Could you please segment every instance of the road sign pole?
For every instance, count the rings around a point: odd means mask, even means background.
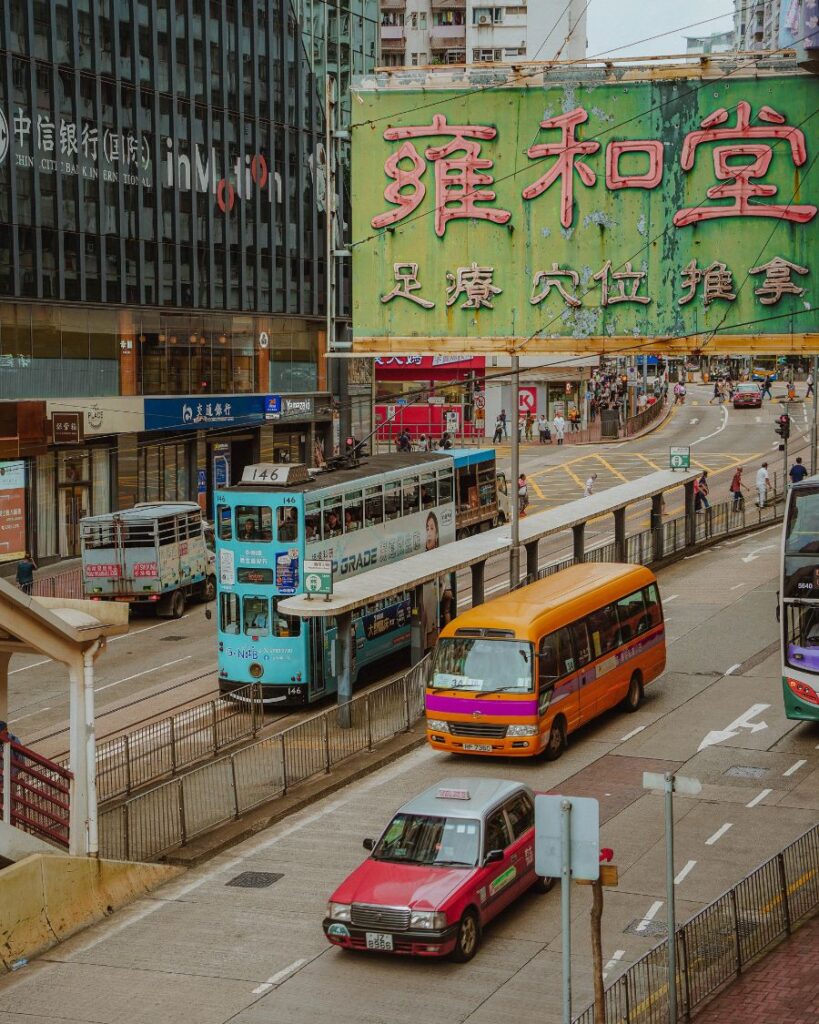
[[[811,474],[817,473],[817,400],[816,396],[817,382],[817,375],[819,375],[819,357],[814,356],[812,362],[813,395],[812,396],[813,402],[811,432],[811,457],[810,455]]]
[[[571,800],[563,800],[560,805],[561,811],[562,849],[561,896],[562,947],[563,1024],[572,1024],[571,1000],[571,913],[570,909],[571,887]]]
[[[667,928],[668,939],[667,946],[668,996],[669,1024],[677,1024],[677,985],[675,903],[673,824],[673,808],[674,774],[669,772],[664,775],[664,789],[666,848]]]

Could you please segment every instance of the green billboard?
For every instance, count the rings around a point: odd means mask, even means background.
[[[510,347],[528,339],[588,339],[687,338],[692,348],[715,333],[734,335],[738,351],[752,338],[803,340],[817,329],[816,274],[819,130],[816,78],[801,73],[634,79],[621,70],[619,82],[585,71],[563,72],[565,81],[437,88],[434,71],[419,75],[416,87],[411,73],[358,80],[354,87],[353,176],[353,303],[355,348],[376,350],[470,348],[477,352]]]

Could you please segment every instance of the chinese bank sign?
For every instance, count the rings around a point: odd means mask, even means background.
[[[529,337],[572,338],[707,337],[710,333],[800,335],[817,331],[819,204],[819,130],[815,77],[792,75],[762,78],[685,79],[597,84],[590,79],[559,85],[452,90],[374,88],[375,79],[358,80],[353,164],[354,240],[367,239],[354,247],[354,332],[362,352],[368,339],[408,340],[405,351],[426,338],[432,350],[453,338],[485,339],[484,351]]]

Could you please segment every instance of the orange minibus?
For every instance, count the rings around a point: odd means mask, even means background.
[[[551,760],[561,756],[571,732],[621,702],[626,710],[636,711],[643,699],[644,687],[663,673],[666,662],[665,632],[657,579],[646,567],[627,564],[581,563],[473,608],[456,617],[440,632],[425,697],[427,739],[434,748],[446,752],[498,756],[532,756],[541,753]]]

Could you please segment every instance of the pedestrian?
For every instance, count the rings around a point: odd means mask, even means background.
[[[430,450],[429,445],[429,440],[427,437],[427,435],[422,433],[419,438],[418,444],[421,452],[427,452]]]
[[[569,412],[569,420],[572,432],[580,430],[580,419],[581,419],[579,411],[576,406],[572,406]]]
[[[500,444],[504,435],[504,424],[500,415],[497,416],[493,438],[493,444]]]
[[[742,494],[742,490],[748,490],[747,486],[743,483],[742,479],[743,467],[740,466],[736,468],[730,486],[729,491],[733,499],[732,511],[741,511],[744,507],[744,498]]]
[[[499,415],[499,419],[501,423],[504,438],[508,438],[507,416],[506,412],[504,408],[502,408]]]
[[[815,397],[814,392],[814,378],[812,372],[809,372],[807,376],[806,381],[807,388],[805,397],[806,401],[808,397]]]
[[[793,484],[798,483],[805,478],[809,473],[803,463],[802,457],[797,457],[794,464],[790,469],[789,474],[790,479]]]
[[[762,391],[762,395],[763,401],[767,394],[768,400],[772,400],[771,385],[771,376],[766,374],[764,380]]]
[[[21,740],[9,730],[8,723],[4,720],[0,720],[0,770],[2,769],[4,746],[4,741],[22,746]],[[24,763],[22,759],[22,755],[18,754],[12,749],[10,752],[10,757],[12,762],[10,775],[13,780],[19,774],[20,766]]]
[[[553,427],[558,447],[563,445],[566,422],[561,412],[558,412],[553,421]]]
[[[449,432],[445,431],[444,432],[439,443],[439,449],[447,450],[453,448],[452,440]]]
[[[758,497],[758,506],[763,509],[766,505],[767,495],[768,491],[772,489],[769,475],[767,462],[763,462],[756,474],[756,485]]]
[[[540,414],[538,420],[539,442],[542,446],[548,443],[549,437],[549,428],[544,414]]]
[[[518,492],[519,514],[520,517],[525,516],[528,503],[528,485],[525,474],[521,473],[518,480]]]
[[[593,395],[589,403],[589,419],[591,423],[594,423],[596,419],[598,408],[598,399],[596,395]]]
[[[24,557],[18,563],[16,569],[16,581],[20,589],[27,595],[31,595],[34,581],[34,571],[37,567],[30,553],[26,551]]]
[[[700,477],[696,478],[694,484],[695,506],[695,513],[703,512],[710,508],[710,502],[708,498],[709,488],[707,471],[703,471]]]
[[[592,472],[585,482],[584,495],[587,497],[592,496],[594,489],[595,482],[597,478],[597,473]]]
[[[532,441],[533,439],[532,435],[534,422],[534,417],[531,412],[527,412],[525,419],[525,437],[527,441]]]

